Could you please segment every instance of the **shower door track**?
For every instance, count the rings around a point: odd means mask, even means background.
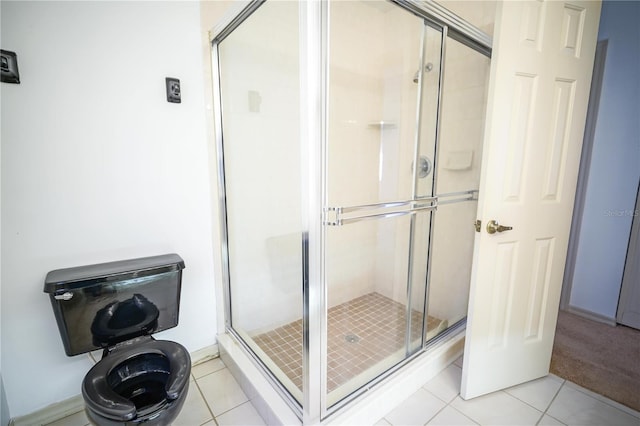
[[[401,7],[425,19],[426,21],[439,27],[446,27],[451,38],[490,57],[492,50],[492,37],[482,31],[456,15],[437,3],[432,1],[416,0],[389,0]]]

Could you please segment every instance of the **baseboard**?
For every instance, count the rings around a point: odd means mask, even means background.
[[[10,420],[9,426],[27,426],[44,425],[59,420],[76,413],[84,410],[84,400],[80,394],[65,400],[52,404],[26,415],[17,417]],[[200,364],[219,356],[219,350],[217,343],[192,352],[191,355],[192,366]]]
[[[82,395],[77,395],[70,398],[50,405],[26,415],[17,417],[13,419],[9,422],[9,426],[27,426],[44,425],[58,420],[84,410],[84,401]]]
[[[563,310],[568,312],[587,319],[606,324],[612,326],[616,326],[617,322],[615,318],[611,318],[600,314],[577,307],[570,305]]]
[[[212,345],[211,345],[198,350],[192,352],[191,355],[192,366],[198,365],[215,358],[219,357],[219,348],[217,343]]]

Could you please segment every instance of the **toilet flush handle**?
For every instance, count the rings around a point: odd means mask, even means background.
[[[57,300],[65,300],[65,301],[69,300],[73,297],[73,293],[71,292],[64,292],[66,293],[55,295],[54,294],[54,298]]]

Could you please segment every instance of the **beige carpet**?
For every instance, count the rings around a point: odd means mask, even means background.
[[[573,382],[634,409],[640,412],[640,330],[618,325],[614,327],[560,311],[551,361],[551,373]]]

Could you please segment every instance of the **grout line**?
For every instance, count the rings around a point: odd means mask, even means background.
[[[201,389],[200,390],[200,385],[198,385],[198,390],[199,390],[202,397],[213,418],[214,423],[217,425],[218,421],[209,404],[204,396]],[[250,400],[248,395],[242,391],[242,392],[247,399],[248,400],[244,401],[237,405],[235,405],[227,410],[220,413],[220,414],[217,415],[220,416],[248,402],[252,405],[251,400]],[[231,375],[231,372],[227,366],[226,366],[223,361],[224,368],[214,371],[199,378],[209,376],[212,374],[222,372],[220,371],[227,370]],[[233,376],[232,374],[231,376],[238,386],[240,386],[240,385]],[[196,379],[196,384],[198,383]]]
[[[548,409],[549,409],[559,394],[561,390],[565,385],[566,384],[566,380],[563,379],[563,381],[561,385],[547,406],[544,411],[544,414],[547,414]]]
[[[558,389],[553,397],[545,409],[541,417],[535,425],[539,425],[545,415],[550,417],[562,424],[565,425],[565,423],[548,414],[547,412],[557,397],[567,381],[564,378],[563,381],[561,385]]]
[[[465,417],[475,424],[477,425],[481,425],[477,421],[473,419],[466,414],[452,406],[450,405],[452,404],[447,404],[447,406]],[[454,399],[455,401],[455,398]],[[453,403],[453,400],[452,401]]]
[[[215,418],[215,416],[212,410],[209,405],[209,404],[202,391],[199,385],[197,380],[193,380],[200,395],[200,396],[205,403],[206,406],[213,420],[216,425],[218,424]],[[205,423],[209,422],[211,420],[207,420]]]
[[[422,425],[426,425],[425,426],[432,420],[441,412],[448,406],[448,404],[444,404],[446,405],[439,410],[430,418]],[[439,398],[438,398],[438,399],[442,400]]]
[[[551,405],[557,396],[566,381],[565,379],[560,378],[562,381],[562,383],[551,400],[547,406],[543,411],[534,406],[526,401],[508,392],[507,393],[507,389],[511,389],[513,387],[520,386],[518,385],[512,386],[512,387],[498,391],[496,392],[502,392],[510,396],[536,410],[543,414],[536,424],[537,425],[547,412],[548,409]],[[547,375],[542,377],[548,377]],[[538,378],[533,380],[539,380]],[[524,382],[523,384],[529,382]]]
[[[439,400],[443,402],[447,405],[449,405],[458,395],[459,397],[459,393],[450,400],[452,401],[447,401],[435,394],[429,390],[424,387],[430,382],[426,382],[421,388],[429,394],[435,397]]]
[[[530,407],[534,409],[542,414],[541,419],[545,412],[546,411],[543,411],[534,406],[529,403],[506,391],[506,389],[501,389],[503,390],[495,391],[496,392],[501,392],[515,399],[516,400],[521,402]],[[516,386],[511,386],[513,387],[520,386],[518,385],[514,385]],[[526,383],[528,382],[523,382]],[[506,388],[509,389],[511,388]]]
[[[231,411],[237,408],[246,403],[251,403],[251,400],[248,399],[222,412],[218,415],[218,417]],[[215,416],[214,417],[215,419]]]
[[[196,378],[192,371],[191,376],[195,379],[193,380],[198,380],[208,376],[215,373],[219,372],[227,368],[226,365],[225,366],[223,362],[223,367],[219,369],[212,371],[209,372],[203,375]],[[201,363],[200,365],[202,365]]]

